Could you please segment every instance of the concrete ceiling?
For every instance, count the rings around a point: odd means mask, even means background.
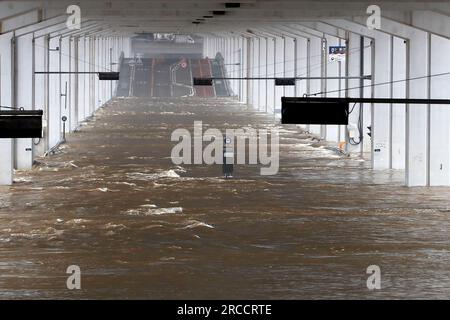
[[[57,0],[27,1],[1,1],[3,6],[7,5],[10,12],[39,9],[44,20],[66,14],[67,7],[74,4],[79,5],[82,11],[82,21],[97,22],[105,27],[104,32],[109,31],[131,34],[138,32],[163,32],[196,33],[201,34],[213,32],[224,32],[232,30],[245,30],[252,27],[276,25],[282,23],[297,23],[303,21],[316,21],[327,18],[346,18],[361,17],[367,15],[366,11],[368,6],[374,3],[374,0],[352,0],[340,1],[318,0],[311,1],[297,0],[281,0],[277,1],[255,0],[229,1],[233,3],[240,3],[240,8],[225,8],[226,1],[212,0],[133,0],[129,1],[121,0],[85,0],[79,1]],[[450,15],[450,4],[449,0],[433,1],[379,0],[376,2],[381,8],[384,16],[406,23],[414,10],[428,10]],[[215,15],[212,11],[225,11],[225,15]],[[201,23],[193,24],[194,20]]]

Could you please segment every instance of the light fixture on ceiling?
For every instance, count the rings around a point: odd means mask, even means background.
[[[228,2],[226,3],[225,4],[225,8],[239,8],[241,7],[241,3],[237,2]]]

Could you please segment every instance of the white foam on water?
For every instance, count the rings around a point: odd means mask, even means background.
[[[171,169],[172,170],[163,171],[159,173],[145,174],[147,173],[128,173],[127,176],[128,178],[136,180],[147,181],[155,180],[163,178],[180,178],[180,176],[176,171]]]
[[[215,229],[215,227],[209,224],[203,222],[197,221],[189,221],[189,224],[181,229],[192,229],[202,227],[211,229]]]
[[[137,186],[137,185],[133,183],[123,182],[113,182],[113,184],[118,185],[125,185],[133,187]]]
[[[74,219],[67,221],[66,224],[72,225],[76,225],[90,222],[90,220],[80,219]]]
[[[146,205],[142,205],[139,207],[146,208],[157,208],[157,206],[153,204],[144,204]]]
[[[183,212],[183,208],[181,207],[172,207],[168,208],[152,208],[130,209],[125,212],[126,215],[135,216],[147,216],[173,214],[182,214]]]
[[[15,179],[14,177],[14,182],[18,183],[23,182],[30,182],[32,181],[31,177],[16,177]]]
[[[128,229],[125,225],[121,224],[115,224],[111,222],[106,224],[105,224],[103,228],[109,230],[116,230],[114,229],[121,230]]]

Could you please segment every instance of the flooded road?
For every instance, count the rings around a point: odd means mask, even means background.
[[[419,298],[450,298],[450,188],[404,188],[402,172],[369,170],[367,162],[342,157],[301,133],[295,126],[280,126],[273,117],[252,111],[232,100],[172,99],[146,99],[129,98],[116,100],[97,113],[96,117],[68,137],[68,142],[53,156],[38,159],[39,163],[33,171],[18,173],[13,187],[0,187],[0,299],[48,298],[67,299],[89,298],[108,299],[222,299]],[[194,121],[203,121],[204,127],[219,128],[278,128],[280,132],[280,173],[275,176],[260,176],[259,166],[236,166],[234,179],[226,180],[221,177],[221,166],[195,165],[176,166],[172,163],[170,135],[177,128],[193,129]],[[78,264],[82,273],[82,291],[69,291],[66,287],[66,268]],[[371,265],[381,266],[382,290],[368,291],[366,268]]]

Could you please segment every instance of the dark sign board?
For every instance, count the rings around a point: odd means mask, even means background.
[[[118,72],[98,72],[99,80],[106,81],[118,81],[120,78],[120,73]]]
[[[0,111],[0,138],[42,138],[42,119],[43,111],[27,111],[16,110],[12,111]]]
[[[194,78],[193,81],[193,85],[196,86],[212,86],[213,84],[213,79],[211,78]]]
[[[296,84],[296,79],[294,78],[276,78],[275,81],[275,86],[295,86]]]
[[[314,98],[292,98],[282,97],[282,124],[293,124],[316,125],[348,125],[349,113],[349,103],[344,99],[318,99],[318,101],[314,101]]]

